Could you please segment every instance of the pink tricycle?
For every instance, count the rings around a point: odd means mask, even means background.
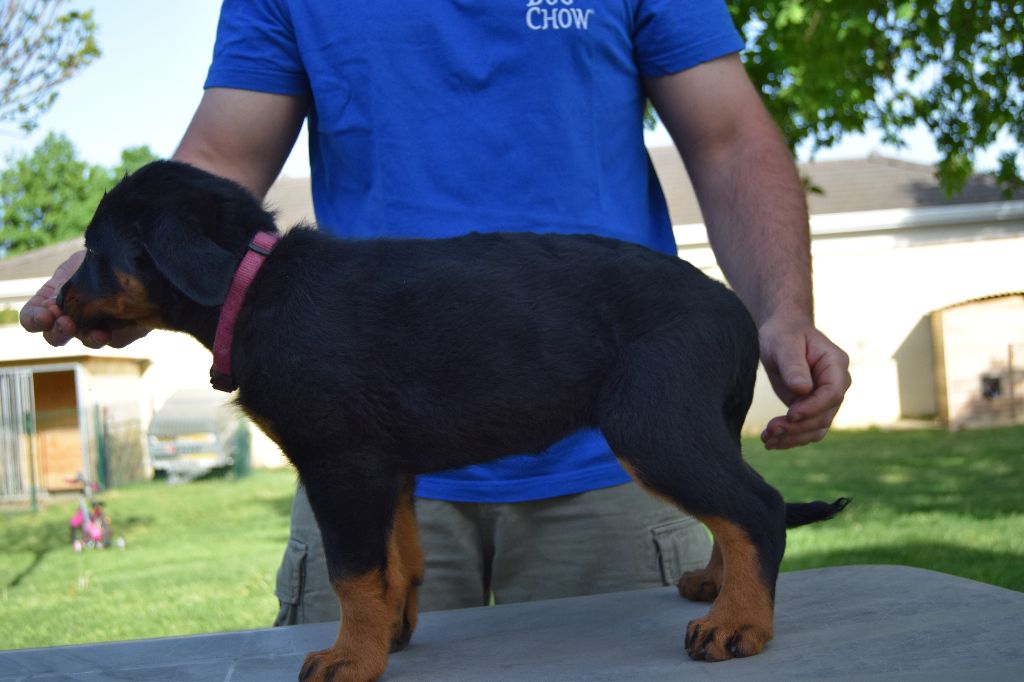
[[[109,519],[104,513],[102,502],[94,499],[92,494],[98,491],[98,485],[85,479],[80,473],[73,481],[82,483],[83,491],[77,511],[69,520],[71,543],[76,552],[81,551],[83,547],[98,548],[105,548],[111,545],[111,529]]]

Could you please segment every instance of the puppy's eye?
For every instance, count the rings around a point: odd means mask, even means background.
[[[106,264],[106,259],[104,255],[94,249],[87,248],[86,252],[87,254],[87,258],[91,259],[96,265],[101,267]]]

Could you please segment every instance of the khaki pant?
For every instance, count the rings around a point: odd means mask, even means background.
[[[710,556],[711,542],[702,525],[663,501],[644,493],[635,482],[622,485],[553,499],[511,504],[458,503],[416,498],[416,513],[426,559],[425,580],[419,591],[419,610],[424,611],[481,606],[490,602],[507,603],[619,591],[674,584],[683,572],[705,566]],[[302,486],[293,500],[291,535],[277,577],[276,593],[281,606],[275,625],[339,620],[338,604],[329,584],[321,539]]]

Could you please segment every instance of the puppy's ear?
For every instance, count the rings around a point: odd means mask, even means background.
[[[196,220],[187,217],[183,220],[164,216],[142,237],[143,245],[159,272],[177,289],[187,297],[202,305],[211,306],[223,304],[233,277],[238,258],[205,235]]]

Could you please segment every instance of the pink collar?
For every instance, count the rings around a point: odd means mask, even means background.
[[[234,276],[220,313],[213,346],[213,366],[210,372],[212,386],[219,391],[232,392],[238,387],[231,374],[231,351],[235,324],[247,291],[266,258],[273,250],[280,239],[279,235],[266,231],[257,233],[249,244],[248,249]]]

